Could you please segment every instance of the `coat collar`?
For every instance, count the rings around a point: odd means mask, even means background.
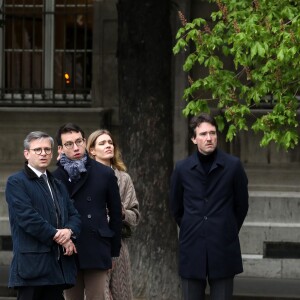
[[[209,173],[213,170],[219,167],[220,167],[224,168],[225,164],[225,154],[222,150],[218,149],[216,150],[216,154],[214,162],[213,162]],[[200,161],[198,157],[197,151],[195,151],[188,159],[188,167],[191,169],[196,169],[202,172],[204,172],[203,168]]]
[[[24,171],[26,175],[29,179],[34,179],[39,178],[33,170],[29,167],[28,168],[28,163],[26,160],[24,167]],[[55,179],[54,178],[52,174],[47,170],[46,169],[48,179],[51,180]]]

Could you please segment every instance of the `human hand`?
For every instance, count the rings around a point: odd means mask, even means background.
[[[70,240],[71,238],[72,233],[70,229],[66,228],[62,229],[57,229],[57,231],[53,239],[55,242],[61,245],[62,245]]]
[[[68,240],[70,241],[68,241],[63,244],[62,245],[64,251],[64,255],[70,256],[74,253],[77,253],[77,250],[75,245],[71,239]]]

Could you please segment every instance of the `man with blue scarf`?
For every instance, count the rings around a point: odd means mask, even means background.
[[[121,245],[121,226],[122,222],[121,209],[121,202],[118,187],[117,180],[112,169],[89,158],[86,151],[86,142],[84,132],[77,124],[68,123],[61,126],[58,131],[56,137],[60,157],[57,163],[58,168],[52,173],[56,178],[61,180],[66,186],[77,210],[81,214],[82,228],[81,234],[77,241],[77,257],[78,270],[76,286],[64,292],[66,300],[79,300],[102,299],[107,270],[112,269],[112,261],[114,257],[118,257]]]

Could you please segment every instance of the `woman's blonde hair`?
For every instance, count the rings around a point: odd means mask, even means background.
[[[87,150],[89,155],[92,159],[96,159],[91,155],[90,151],[95,148],[95,144],[98,137],[104,134],[105,134],[109,135],[113,142],[114,148],[114,156],[115,157],[111,158],[111,163],[112,167],[121,171],[126,171],[127,169],[124,162],[123,163],[121,152],[112,135],[108,130],[104,129],[98,129],[89,135],[87,142]]]

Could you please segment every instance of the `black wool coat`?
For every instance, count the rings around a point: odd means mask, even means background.
[[[189,279],[204,279],[208,276],[213,279],[231,277],[243,271],[240,246],[238,234],[248,211],[248,181],[243,167],[239,159],[218,149],[214,161],[208,174],[206,174],[196,153],[177,163],[171,177],[170,204],[171,211],[180,229],[179,238],[179,273],[181,277]]]
[[[57,163],[58,167],[53,173],[54,177],[61,180],[66,186],[76,208],[81,216],[82,225],[80,235],[76,242],[78,263],[80,269],[97,269],[106,270],[111,268],[112,264],[111,258],[119,256],[121,245],[121,227],[122,223],[121,208],[121,203],[117,179],[112,169],[87,157],[86,167],[87,172],[82,174],[78,182],[72,182],[69,178],[68,174],[61,165]]]

